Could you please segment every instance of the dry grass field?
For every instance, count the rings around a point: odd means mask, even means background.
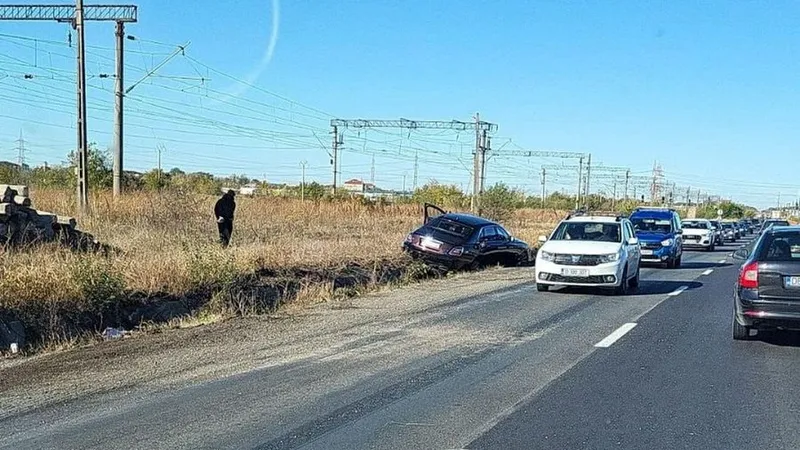
[[[330,269],[354,263],[364,265],[403,260],[400,245],[405,235],[421,222],[421,210],[416,205],[372,206],[356,202],[316,202],[266,197],[237,197],[237,209],[232,246],[222,250],[217,243],[216,227],[212,211],[215,197],[132,192],[116,202],[107,191],[92,196],[92,214],[77,219],[79,228],[92,234],[101,242],[122,250],[108,255],[79,253],[52,244],[0,252],[0,309],[26,316],[25,311],[30,310],[31,318],[43,326],[50,320],[50,336],[41,336],[42,340],[56,339],[65,329],[52,324],[61,321],[63,315],[76,315],[70,323],[81,322],[77,317],[104,308],[135,293],[141,297],[157,295],[179,298],[201,289],[265,270]],[[515,236],[532,244],[561,216],[555,211],[520,210],[505,224]],[[38,190],[31,193],[35,208],[70,215],[76,209],[73,192]]]

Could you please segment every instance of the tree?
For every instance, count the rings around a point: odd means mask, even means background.
[[[505,183],[497,183],[485,191],[481,197],[480,202],[482,213],[489,218],[498,221],[504,221],[512,214],[514,210],[524,205],[524,193],[510,188]]]
[[[143,174],[141,178],[141,182],[144,189],[155,191],[168,187],[171,175],[157,169],[154,169]]]
[[[88,164],[88,180],[90,189],[97,188],[111,188],[113,184],[113,178],[111,156],[109,151],[99,151],[95,143],[90,143],[87,150]],[[77,168],[77,151],[69,152],[68,158]],[[72,184],[76,184],[74,180]]]
[[[305,197],[308,199],[318,200],[324,197],[326,190],[324,186],[317,182],[314,182],[305,184]]]
[[[416,190],[412,196],[416,203],[429,203],[446,208],[463,208],[466,204],[466,198],[463,192],[455,185],[445,185],[432,181]]]

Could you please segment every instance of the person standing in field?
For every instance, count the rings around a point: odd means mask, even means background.
[[[236,206],[234,198],[235,194],[234,190],[229,190],[215,203],[214,212],[217,222],[220,242],[225,249],[228,246],[232,235],[234,214]]]

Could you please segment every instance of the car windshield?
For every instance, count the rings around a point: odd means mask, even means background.
[[[775,220],[773,221],[768,221],[765,225],[765,227],[772,226],[788,226],[790,225],[788,221],[784,220]]]
[[[682,223],[682,227],[684,228],[697,229],[709,229],[709,224],[708,222],[700,221],[683,221]]]
[[[571,240],[588,241],[611,242],[621,242],[620,223],[580,222],[562,222],[553,235],[552,240]]]
[[[795,231],[793,232],[783,232],[772,235],[767,235],[760,247],[760,251],[758,257],[758,261],[796,261],[800,262],[800,232]]]
[[[671,221],[667,219],[639,218],[634,218],[630,220],[633,224],[635,231],[655,232],[662,233],[668,233],[672,232],[672,228]]]
[[[471,226],[445,218],[437,217],[428,222],[428,226],[433,229],[443,231],[447,233],[465,238],[471,236],[474,230]]]

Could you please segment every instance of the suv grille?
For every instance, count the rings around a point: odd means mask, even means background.
[[[642,243],[641,246],[642,248],[651,249],[658,249],[662,247],[663,246],[659,243]]]
[[[601,264],[601,257],[598,255],[583,255],[561,254],[554,254],[554,261],[556,264],[572,266],[595,266]]]
[[[603,276],[598,275],[586,277],[565,276],[558,274],[551,274],[548,280],[555,282],[569,283],[582,284],[602,284],[606,283]]]

